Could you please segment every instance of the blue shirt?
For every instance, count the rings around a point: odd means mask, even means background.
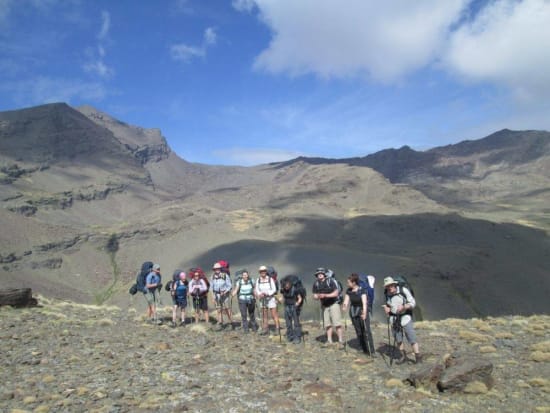
[[[160,276],[155,273],[157,272],[151,271],[146,277],[146,285],[151,284],[158,284],[160,281]],[[148,292],[153,292],[156,288],[157,287],[147,289],[147,287],[145,287],[145,292],[150,291]]]

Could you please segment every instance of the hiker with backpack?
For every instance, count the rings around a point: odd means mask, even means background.
[[[162,288],[160,270],[160,264],[154,264],[151,269],[150,273],[146,276],[145,280],[144,293],[146,300],[148,304],[148,317],[151,322],[158,323],[160,324],[160,320],[158,320],[157,315],[157,304],[159,301],[160,289]]]
[[[395,346],[399,352],[397,356],[396,364],[401,364],[407,361],[406,353],[404,349],[403,336],[405,336],[412,348],[415,355],[415,362],[418,364],[422,362],[422,357],[420,353],[412,317],[413,311],[416,305],[415,299],[409,287],[404,282],[400,284],[397,280],[391,277],[384,278],[384,286],[386,299],[386,303],[383,307],[385,312],[388,317],[388,322],[391,323]]]
[[[373,357],[375,353],[374,345],[370,325],[370,315],[368,309],[368,295],[366,290],[359,285],[359,274],[353,273],[348,277],[347,282],[348,286],[344,300],[343,307],[343,311],[346,311],[349,307],[349,315],[353,325],[360,345],[363,352]]]
[[[225,312],[232,328],[233,328],[231,311],[230,306],[230,300],[232,285],[230,277],[226,272],[222,272],[222,265],[218,262],[213,265],[213,270],[214,272],[211,279],[212,292],[218,316],[219,330],[223,330],[225,326],[223,319],[223,313]]]
[[[174,274],[174,280],[170,284],[170,292],[172,299],[173,304],[172,317],[172,327],[176,327],[177,312],[178,308],[180,309],[181,319],[180,326],[185,326],[185,316],[187,304],[188,287],[188,283],[186,273],[177,269]]]
[[[286,328],[286,335],[287,341],[296,344],[300,344],[302,336],[302,332],[299,317],[300,311],[305,298],[305,290],[302,285],[301,280],[296,275],[288,275],[281,280],[281,293],[283,297]]]
[[[193,306],[195,314],[195,323],[198,323],[203,314],[207,324],[209,320],[208,299],[207,299],[209,287],[208,281],[202,269],[198,268],[192,268],[189,273],[192,274],[192,279],[189,283],[188,288],[189,294],[192,299]]]
[[[269,335],[269,314],[275,323],[276,332],[280,334],[280,327],[277,309],[277,300],[275,296],[277,291],[276,284],[273,278],[268,275],[268,268],[263,265],[259,267],[259,277],[256,283],[255,292],[260,304],[262,319],[262,331],[260,335]]]
[[[258,327],[255,316],[256,302],[254,294],[254,282],[249,275],[248,270],[244,269],[237,272],[235,286],[231,296],[238,295],[239,311],[240,309],[243,331],[246,335],[249,331],[249,325],[253,331],[257,331]]]
[[[324,268],[318,268],[315,272],[316,280],[313,285],[313,298],[320,301],[323,324],[327,338],[327,344],[333,344],[333,326],[336,331],[339,345],[344,349],[344,344],[342,326],[342,319],[340,306],[338,298],[340,294],[338,284],[334,277],[327,277],[327,270]]]

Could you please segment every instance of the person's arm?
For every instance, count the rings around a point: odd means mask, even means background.
[[[366,292],[362,291],[361,298],[362,306],[361,319],[364,320],[366,319],[367,311],[367,302],[368,300]]]
[[[343,305],[342,309],[345,311],[347,310],[350,302],[349,292],[345,294]]]
[[[240,283],[238,280],[235,284],[235,288],[233,290],[232,295],[233,297],[237,294],[240,289]]]
[[[267,295],[270,296],[270,297],[275,295],[276,293],[276,288],[275,281],[272,279],[274,278],[269,277],[270,282],[269,285],[269,290]]]
[[[332,285],[333,289],[330,293],[325,294],[324,293],[322,298],[334,298],[338,297],[338,286],[336,280],[333,278],[331,278],[329,282]]]
[[[145,287],[148,289],[155,288],[157,287],[157,283],[153,283],[153,278],[152,274],[148,274],[146,278],[146,283]]]
[[[416,306],[416,302],[414,298],[410,292],[407,288],[403,287],[401,292],[405,295],[406,299],[406,303],[397,307],[397,311],[398,313],[402,313],[408,311],[408,310],[412,311],[415,307]]]

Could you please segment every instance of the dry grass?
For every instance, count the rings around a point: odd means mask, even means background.
[[[487,345],[489,346],[482,346],[479,348],[479,352],[483,354],[494,353],[497,351],[495,347],[491,345]]]
[[[486,322],[482,320],[478,319],[473,319],[472,322],[472,326],[476,329],[483,332],[492,332],[493,330],[491,326]]]
[[[537,362],[549,362],[550,360],[550,353],[538,351],[535,351],[530,354],[530,360]]]
[[[541,352],[550,353],[550,341],[545,341],[537,343],[533,345],[532,345],[530,349],[533,351],[537,351]]]
[[[500,332],[495,334],[495,338],[500,339],[510,339],[514,338],[514,335],[510,332]]]
[[[484,382],[477,381],[472,381],[467,384],[463,391],[467,394],[486,394],[488,391],[488,389]]]
[[[459,332],[459,337],[463,339],[468,342],[484,343],[488,342],[492,340],[492,337],[491,337],[487,335],[477,333],[466,330],[462,330],[460,331]]]
[[[540,377],[536,377],[528,381],[531,386],[538,387],[543,387],[550,386],[550,380]]]

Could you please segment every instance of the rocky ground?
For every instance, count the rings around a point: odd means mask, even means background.
[[[305,343],[287,344],[277,336],[244,335],[240,329],[219,331],[203,323],[170,328],[167,321],[162,325],[151,325],[142,318],[143,307],[122,309],[115,307],[82,305],[39,297],[39,307],[20,309],[0,307],[0,335],[2,346],[0,354],[0,412],[179,412],[186,411],[255,412],[390,411],[412,412],[471,411],[506,412],[550,412],[550,316],[512,317],[462,320],[456,319],[417,323],[417,332],[425,357],[424,364],[389,365],[387,355],[387,329],[385,324],[376,323],[374,330],[375,343],[380,352],[373,360],[358,352],[352,326],[347,327],[348,348],[344,350],[323,345],[320,324],[313,322],[304,323]],[[413,387],[406,379],[413,373],[433,366],[451,354],[492,364],[492,386],[475,379],[459,392],[439,392],[426,386]],[[168,322],[169,308],[163,308],[163,315]]]

